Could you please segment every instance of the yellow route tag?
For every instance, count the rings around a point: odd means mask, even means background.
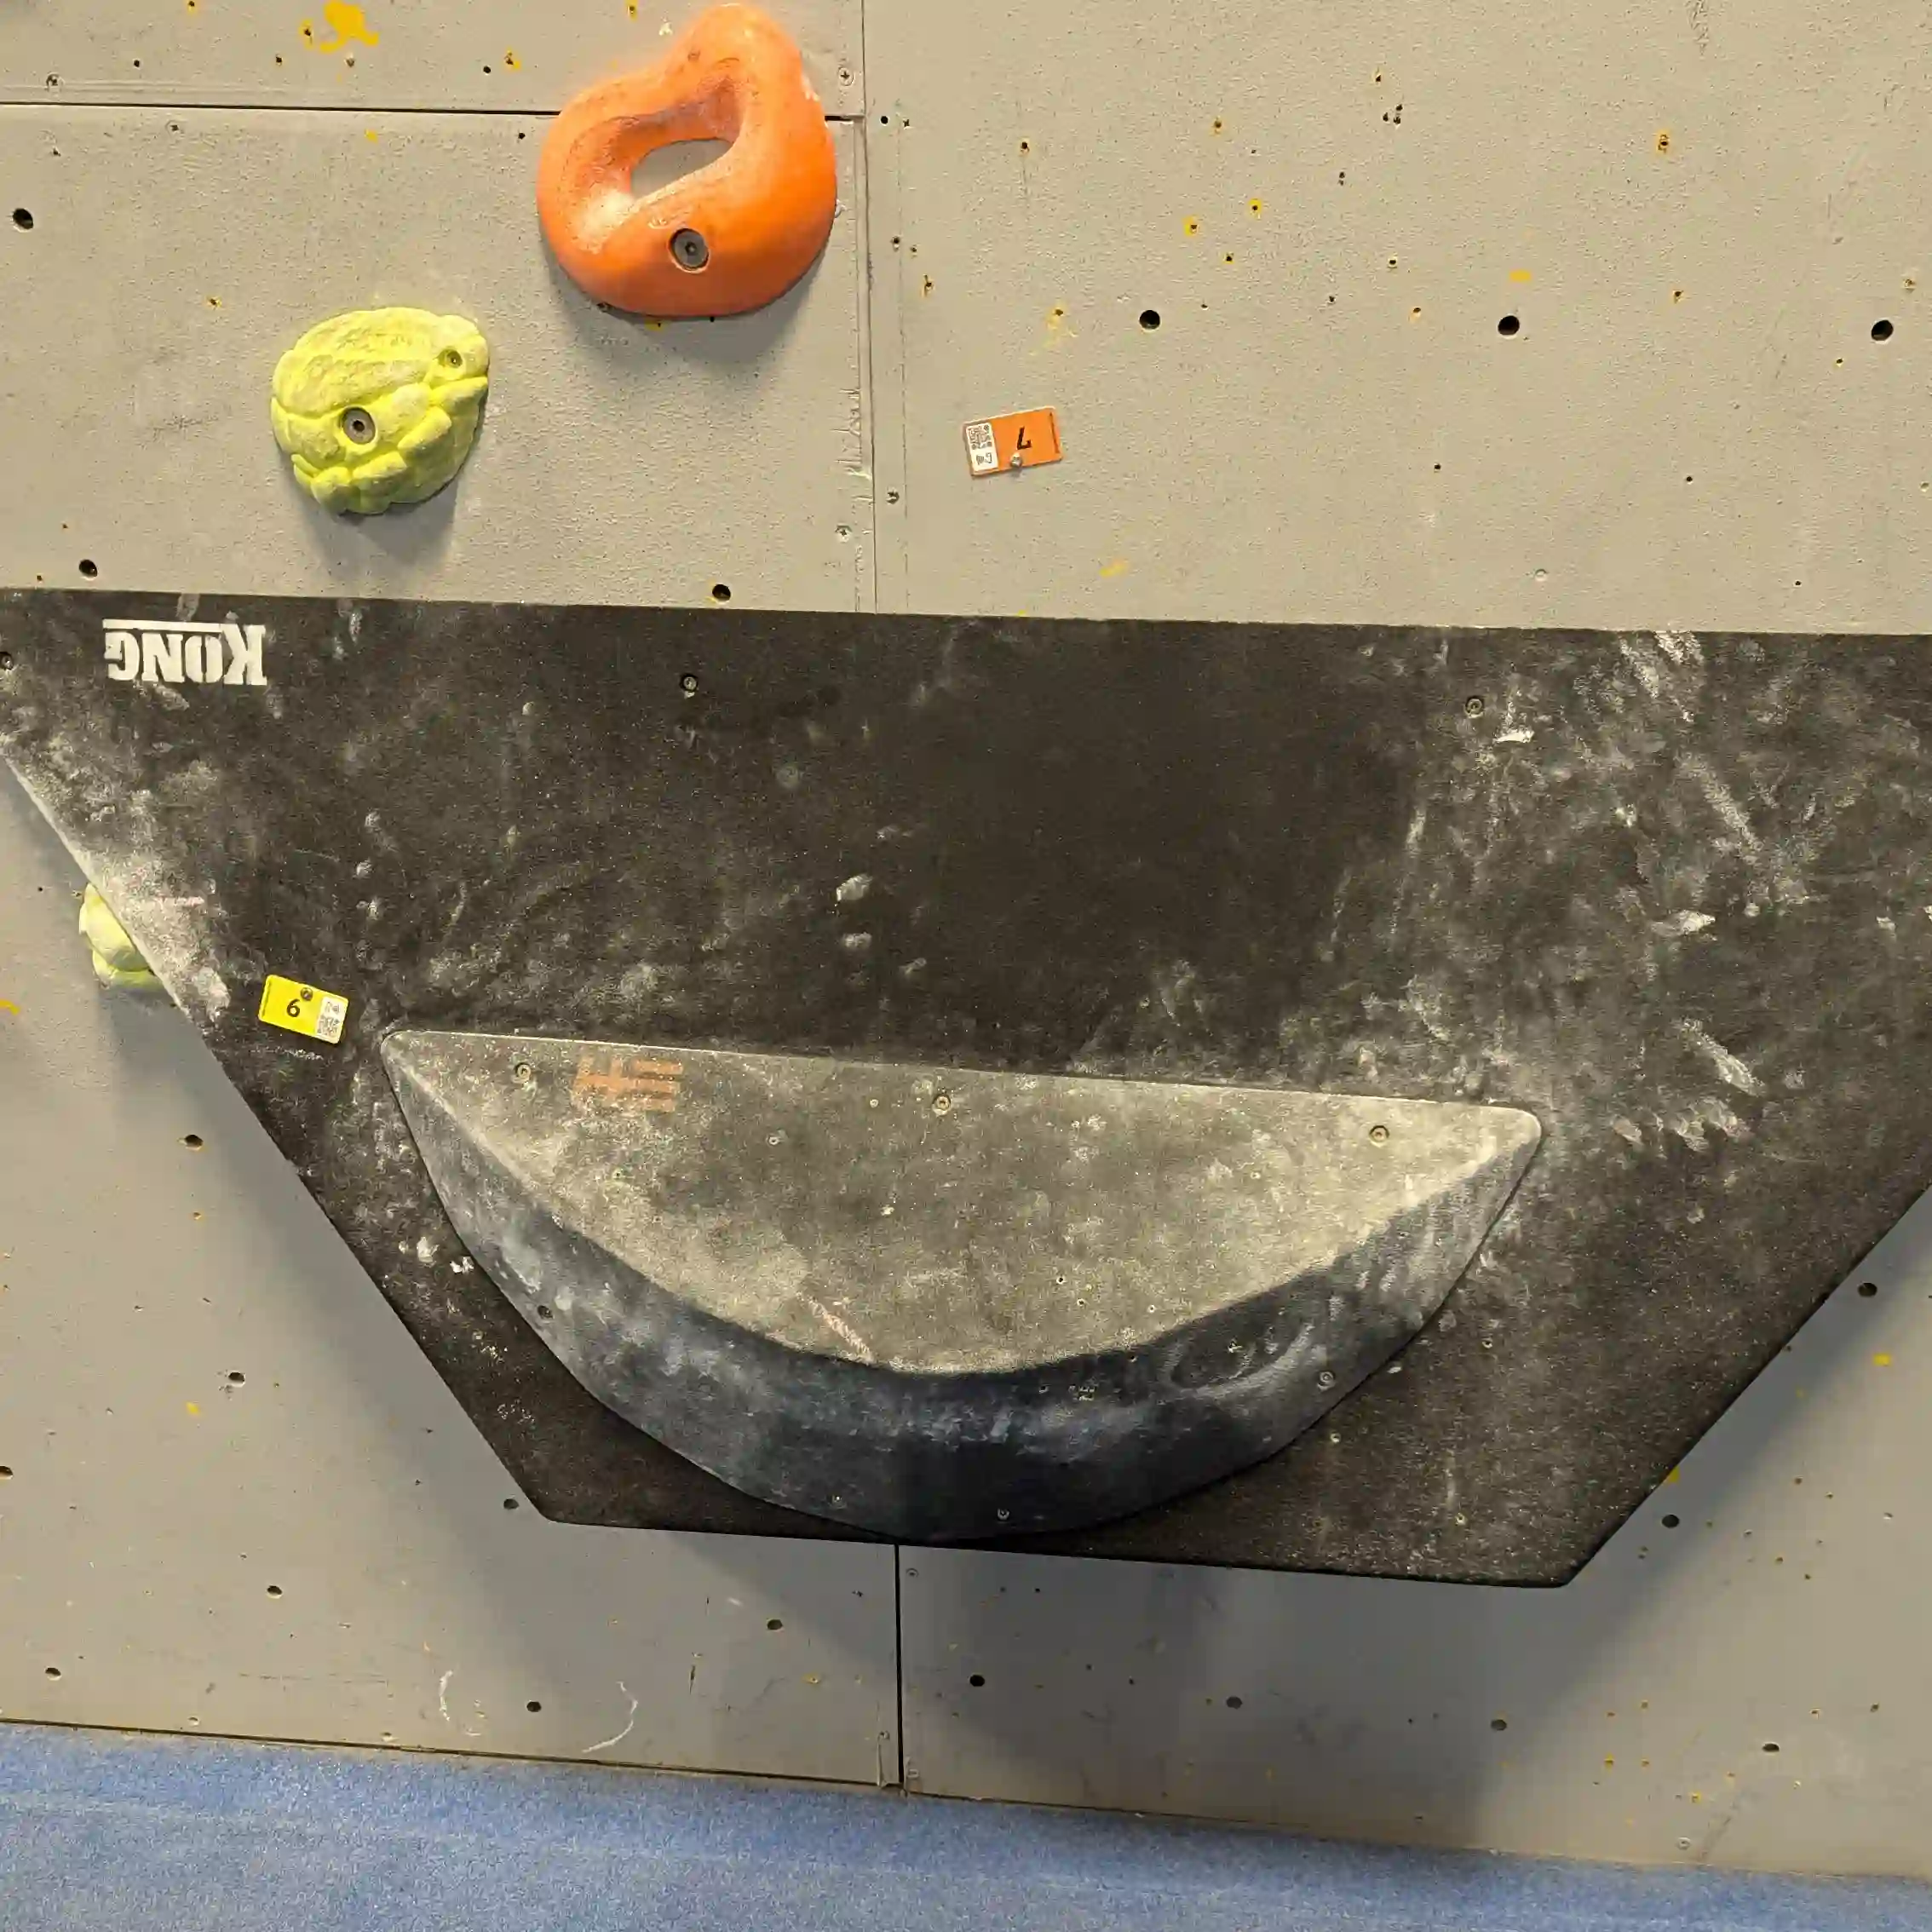
[[[257,1016],[264,1023],[333,1044],[340,1042],[348,1009],[348,1001],[342,996],[325,992],[292,980],[272,975],[266,980]]]

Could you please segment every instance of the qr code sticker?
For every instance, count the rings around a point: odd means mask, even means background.
[[[339,1044],[344,1026],[348,1008],[347,1001],[337,996],[324,994],[320,1000],[315,1030],[316,1037],[331,1044]]]
[[[986,474],[998,469],[998,463],[992,425],[989,420],[966,424],[964,430],[971,473],[975,474]]]

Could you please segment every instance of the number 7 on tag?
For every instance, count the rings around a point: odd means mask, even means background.
[[[1004,415],[963,426],[971,474],[978,476],[1060,462],[1062,457],[1055,410],[1044,408]]]

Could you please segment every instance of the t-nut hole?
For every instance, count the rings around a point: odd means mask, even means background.
[[[709,245],[703,234],[695,229],[685,228],[676,231],[671,238],[670,247],[674,260],[681,269],[694,273],[705,268],[709,260]]]
[[[365,446],[373,442],[377,433],[374,418],[366,409],[357,406],[346,410],[340,419],[342,433],[348,440],[358,445]]]

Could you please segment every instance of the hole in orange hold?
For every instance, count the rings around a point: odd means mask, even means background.
[[[639,198],[656,191],[709,164],[728,151],[731,143],[715,140],[694,140],[665,144],[642,158],[631,171],[631,192]]]

